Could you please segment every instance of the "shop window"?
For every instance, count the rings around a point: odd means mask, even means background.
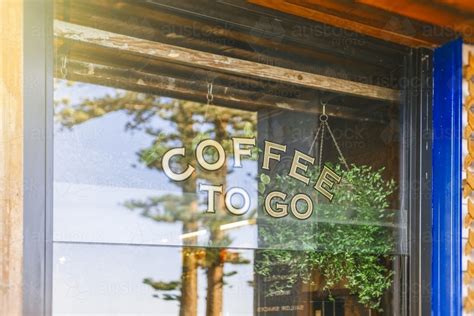
[[[240,315],[402,315],[408,312],[410,208],[404,192],[410,190],[402,134],[407,123],[403,95],[409,49],[351,33],[284,16],[276,18],[254,10],[254,6],[219,4],[220,12],[209,10],[209,17],[189,10],[191,0],[178,4],[164,2],[107,2],[59,1],[55,5],[54,157],[53,304],[53,315],[73,314]],[[146,57],[151,48],[140,41],[150,41],[191,50],[239,60],[320,76],[331,81],[325,89],[320,81],[312,87],[294,81],[249,74],[168,59]],[[371,90],[366,94],[335,85],[336,81]]]

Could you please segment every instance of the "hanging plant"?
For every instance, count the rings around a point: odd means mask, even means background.
[[[256,264],[256,273],[265,276],[271,276],[275,263],[287,266],[285,279],[273,282],[273,291],[289,289],[299,282],[315,286],[312,277],[315,271],[319,272],[324,281],[321,289],[329,291],[336,286],[344,287],[357,297],[360,303],[371,309],[380,309],[383,293],[391,286],[393,273],[389,267],[395,243],[393,235],[387,224],[394,223],[395,213],[388,211],[390,197],[397,187],[393,180],[387,181],[382,178],[383,169],[375,170],[368,166],[351,165],[347,169],[345,164],[329,166],[338,174],[342,176],[342,182],[333,188],[334,198],[330,203],[310,186],[302,186],[300,181],[285,175],[262,175],[259,190],[261,202],[266,192],[276,188],[290,196],[299,193],[305,193],[315,201],[313,216],[304,221],[289,218],[281,219],[265,218],[259,226],[259,235],[261,246],[269,250],[262,250],[260,258]],[[306,174],[313,184],[319,173],[319,168],[315,167]],[[303,204],[300,210],[305,211]]]

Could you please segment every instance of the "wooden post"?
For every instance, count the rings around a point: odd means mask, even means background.
[[[0,262],[0,315],[6,315],[13,316],[22,314],[22,271],[23,245],[22,241],[23,235],[23,88],[23,0],[2,0],[0,4],[0,135]]]

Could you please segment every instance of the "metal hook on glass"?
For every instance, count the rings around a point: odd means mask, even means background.
[[[204,121],[206,121],[209,107],[212,103],[214,99],[213,90],[213,81],[207,81],[207,91],[206,98],[207,102],[204,113]]]
[[[67,62],[68,62],[66,54],[61,57],[61,69],[60,69],[62,77],[65,79],[66,79],[67,75]]]
[[[328,117],[326,113],[326,109],[327,101],[323,100],[320,101],[320,102],[322,106],[322,113],[319,118],[321,122],[326,122],[328,119]]]
[[[207,101],[207,105],[210,105],[213,101],[214,97],[213,92],[213,83],[212,81],[207,83],[207,93],[206,97]]]

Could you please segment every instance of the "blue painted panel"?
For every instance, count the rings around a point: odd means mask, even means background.
[[[433,125],[433,147],[432,158],[433,190],[432,194],[433,204],[433,209],[432,294],[432,315],[462,315],[462,305],[461,290],[462,286],[461,247],[461,161],[462,157],[461,148],[462,88],[462,40],[458,39],[435,50],[433,62],[434,66]]]

